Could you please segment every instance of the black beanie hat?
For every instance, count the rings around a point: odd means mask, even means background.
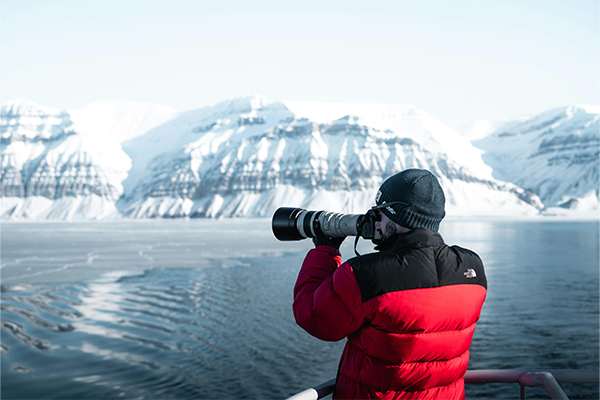
[[[376,201],[378,206],[392,202],[401,202],[405,204],[395,204],[380,209],[389,219],[406,228],[426,228],[437,232],[441,221],[445,215],[445,198],[444,193],[436,177],[430,171],[419,169],[407,169],[392,176],[383,182],[377,194]]]

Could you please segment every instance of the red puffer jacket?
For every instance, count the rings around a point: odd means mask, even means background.
[[[446,246],[440,234],[421,228],[400,235],[379,252],[353,258],[342,264],[339,252],[332,247],[320,246],[308,253],[301,269],[294,291],[294,313],[297,323],[311,335],[327,341],[336,341],[348,337],[340,364],[334,398],[464,399],[464,376],[468,365],[471,340],[487,292],[487,283],[481,260],[475,253],[457,246]]]

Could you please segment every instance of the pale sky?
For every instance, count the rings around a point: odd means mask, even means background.
[[[0,99],[27,98],[45,106],[73,110],[100,99],[166,104],[182,111],[198,108],[236,96],[258,94],[277,100],[412,104],[446,123],[491,118],[495,119],[535,113],[572,104],[600,104],[600,0],[435,1],[322,1],[78,0],[0,0]]]

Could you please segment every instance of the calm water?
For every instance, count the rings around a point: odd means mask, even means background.
[[[115,399],[284,398],[307,387],[334,378],[343,343],[324,343],[310,336],[295,325],[291,309],[293,284],[304,254],[311,247],[309,242],[281,243],[272,238],[268,220],[214,221],[181,221],[2,224],[2,331],[1,396],[6,399]],[[599,231],[597,222],[556,222],[444,221],[441,231],[447,242],[477,250],[485,264],[490,288],[474,338],[469,369],[525,368],[599,369]],[[467,398],[507,399],[519,398],[516,385],[467,385]],[[562,385],[570,398],[599,399],[598,386],[593,385]],[[527,389],[528,398],[549,398],[543,389]],[[344,258],[353,256],[350,240],[341,248]],[[361,244],[360,251],[369,251],[368,243]]]

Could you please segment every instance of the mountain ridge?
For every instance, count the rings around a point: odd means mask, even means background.
[[[129,137],[87,131],[69,112],[39,106],[25,126],[14,114],[15,102],[4,103],[2,110],[2,219],[97,219],[122,216],[136,218],[177,217],[268,217],[277,207],[286,205],[346,212],[363,212],[373,204],[373,194],[384,178],[405,168],[428,168],[438,177],[447,194],[448,215],[537,215],[545,206],[535,192],[498,178],[498,172],[483,161],[492,157],[489,150],[476,147],[451,128],[413,106],[390,105],[348,106],[344,109],[335,104],[328,109],[321,103],[301,107],[256,96],[230,98],[220,103],[177,114],[167,106],[142,106],[137,113],[129,114],[128,121],[149,121],[143,113],[159,110],[161,114],[146,133]],[[573,209],[597,209],[597,205],[588,199]],[[26,189],[36,173],[39,191]],[[45,169],[33,165],[45,159]],[[52,149],[42,140],[55,142]],[[328,115],[339,115],[337,119],[327,120]]]

